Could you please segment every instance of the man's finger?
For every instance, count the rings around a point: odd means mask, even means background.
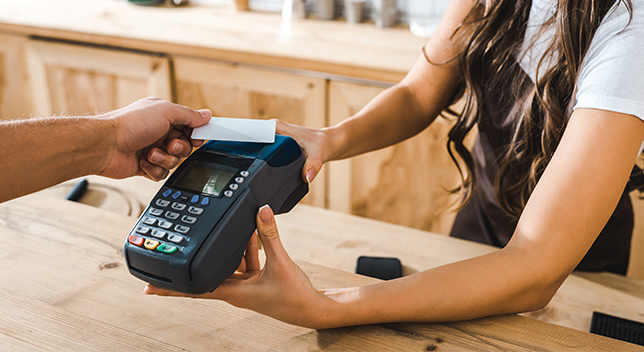
[[[200,127],[206,124],[210,121],[212,114],[210,110],[206,109],[198,110],[194,110],[188,107],[175,104],[173,104],[174,108],[166,114],[169,121],[172,125],[186,126],[192,128]]]
[[[155,181],[159,181],[167,177],[169,172],[168,170],[162,167],[152,164],[145,158],[141,158],[139,162],[139,166],[146,174],[146,176]]]
[[[169,154],[158,148],[153,148],[148,151],[147,156],[147,161],[153,164],[161,167],[168,170],[175,168],[178,164],[180,160],[178,157]]]
[[[167,144],[166,149],[169,154],[182,158],[189,156],[192,151],[193,147],[192,142],[187,135],[183,134],[183,130],[173,128],[168,134],[165,139]]]

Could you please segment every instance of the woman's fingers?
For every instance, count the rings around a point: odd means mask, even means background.
[[[145,288],[144,289],[144,293],[147,294],[176,297],[188,297],[195,298],[198,296],[193,295],[189,295],[187,294],[169,290],[157,287],[151,284],[147,284]]]
[[[244,273],[252,273],[261,270],[259,259],[259,253],[257,236],[257,232],[255,231],[249,240],[245,250],[244,255],[238,268],[235,274]]]
[[[252,272],[261,270],[260,264],[259,257],[258,236],[256,231],[251,237],[247,246],[245,254],[246,272]]]
[[[144,292],[150,294],[166,296],[199,298],[222,299],[228,301],[237,301],[243,296],[249,292],[255,292],[254,295],[258,295],[266,292],[261,290],[256,292],[251,289],[259,281],[253,280],[259,278],[259,274],[261,270],[258,249],[258,241],[261,237],[266,257],[266,266],[271,265],[273,272],[285,274],[289,266],[284,264],[292,263],[280,240],[273,212],[269,205],[265,205],[259,209],[257,216],[257,232],[253,234],[247,245],[243,261],[243,267],[238,268],[244,272],[236,272],[216,289],[215,291],[201,295],[191,295],[163,289],[149,284],[145,287]],[[265,288],[276,284],[276,282],[268,281],[261,286]]]
[[[295,139],[300,145],[303,148],[306,159],[305,163],[302,169],[302,177],[309,185],[316,177],[322,168],[323,162],[319,152],[319,143],[315,142],[319,139],[315,130],[314,130],[291,124],[276,119],[276,133],[289,136]]]

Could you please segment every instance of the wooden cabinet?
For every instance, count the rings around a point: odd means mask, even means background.
[[[18,71],[6,68],[0,87],[10,85],[28,91],[22,97],[34,97],[34,111],[40,115],[65,114],[84,114],[106,111],[122,107],[142,97],[155,96],[195,108],[210,108],[215,116],[267,119],[273,118],[308,127],[322,127],[336,124],[354,114],[386,88],[378,86],[329,80],[263,67],[181,56],[174,57],[107,48],[6,36],[0,38],[3,42],[11,43],[0,50],[3,61],[14,60],[4,66],[28,68],[29,75],[24,77],[5,76]],[[449,207],[457,201],[446,191],[459,183],[456,170],[445,150],[446,132],[449,127],[445,120],[439,118],[432,126],[418,136],[398,145],[351,159],[327,164],[312,185],[304,203],[439,233],[448,233],[455,214]],[[20,106],[1,104],[4,113],[20,116]],[[1,89],[0,96],[6,97],[13,89]],[[20,61],[21,51],[25,57]]]
[[[265,119],[277,118],[283,121],[311,127],[325,127],[325,80],[264,69],[243,66],[233,63],[216,62],[184,57],[176,57],[173,62],[176,82],[177,102],[195,108],[209,108],[214,116]],[[313,184],[303,203],[324,207],[325,182],[323,176]]]
[[[72,44],[33,40],[27,44],[27,59],[30,75],[30,85],[37,113],[42,115],[61,114],[85,114],[112,110],[128,105],[138,99],[151,96],[172,100],[169,58],[158,55]]]
[[[29,90],[28,77],[29,77],[25,59],[25,50],[28,40],[25,36],[11,35],[0,33],[0,119],[12,119],[25,117],[29,117],[33,112],[33,100]]]
[[[332,162],[327,165],[329,178],[328,205],[330,209],[350,213],[384,221],[445,234],[449,232],[455,215],[453,209],[457,199],[447,191],[460,183],[457,170],[446,150],[447,132],[451,125],[444,118],[438,118],[430,127],[417,136],[397,145],[347,160]],[[356,113],[385,88],[357,84],[331,81],[329,85],[329,98],[330,124],[335,124]],[[404,115],[390,117],[394,119],[405,119]]]

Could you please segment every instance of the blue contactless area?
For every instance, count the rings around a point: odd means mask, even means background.
[[[246,157],[264,160],[272,167],[278,167],[288,165],[300,156],[302,152],[297,143],[293,138],[281,135],[275,135],[275,142],[270,144],[266,143],[237,142],[227,141],[218,141],[214,140],[205,144],[203,148],[221,153]]]

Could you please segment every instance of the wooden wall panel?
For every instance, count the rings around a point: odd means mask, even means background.
[[[213,116],[262,119],[278,118],[283,121],[311,127],[325,127],[325,94],[326,80],[295,75],[287,73],[241,66],[236,64],[209,61],[177,56],[174,60],[177,99],[178,103],[196,108],[207,108],[213,111]],[[303,201],[304,203],[324,207],[325,182],[323,175],[311,185],[309,193]]]
[[[29,76],[26,64],[25,50],[28,39],[22,36],[6,34],[0,33],[0,119],[12,119],[30,117],[34,111],[32,98],[29,87]]]
[[[29,42],[27,49],[28,62],[31,75],[31,85],[37,113],[43,115],[61,114],[78,115],[104,112],[122,107],[144,97],[153,96],[172,101],[169,58],[153,54],[147,54],[62,43],[34,40]]]
[[[371,218],[439,233],[447,234],[451,228],[455,214],[449,207],[457,200],[445,190],[459,184],[457,171],[446,151],[446,135],[450,125],[445,119],[438,118],[429,128],[413,138],[397,145],[348,160],[333,162],[328,165],[329,185],[328,201],[330,209],[347,212]],[[339,82],[331,82],[329,91],[331,124],[335,124],[356,113],[384,88]],[[392,116],[392,118],[404,118],[404,116]]]

